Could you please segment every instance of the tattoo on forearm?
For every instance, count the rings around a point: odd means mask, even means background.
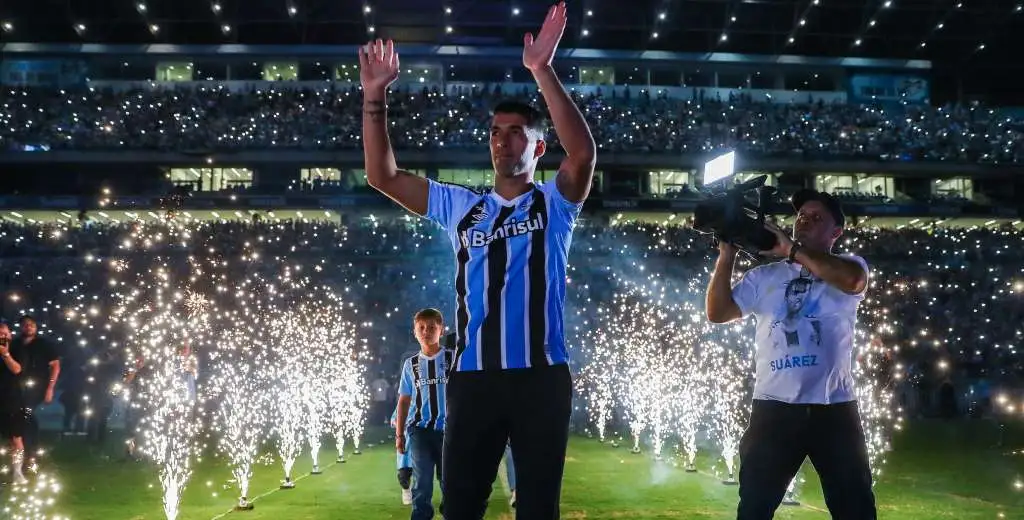
[[[386,113],[386,107],[384,101],[373,101],[368,100],[364,102],[363,113],[370,116],[372,121],[377,122],[382,121]]]

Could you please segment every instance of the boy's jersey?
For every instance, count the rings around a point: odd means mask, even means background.
[[[454,359],[453,351],[441,349],[433,356],[427,356],[422,353],[415,354],[404,362],[398,395],[412,397],[406,427],[413,427],[443,431],[446,412],[446,401],[445,396],[449,371]]]

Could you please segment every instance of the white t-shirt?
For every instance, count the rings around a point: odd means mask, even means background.
[[[732,289],[733,298],[744,316],[754,314],[756,323],[756,362],[753,398],[800,404],[828,404],[854,401],[855,397],[852,365],[857,309],[865,294],[849,295],[817,278],[800,264],[781,261],[750,269]],[[854,255],[842,255],[861,264],[868,273],[868,267],[864,259]]]

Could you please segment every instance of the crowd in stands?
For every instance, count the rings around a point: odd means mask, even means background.
[[[264,258],[286,258],[289,264],[317,266],[315,278],[345,295],[372,324],[360,330],[366,336],[370,350],[365,360],[368,378],[378,373],[395,374],[402,356],[415,348],[409,321],[414,311],[430,305],[453,316],[453,256],[446,238],[429,222],[400,217],[385,216],[343,225],[311,221],[194,223],[188,245],[166,238],[137,243],[160,235],[161,223],[150,233],[140,223],[75,225],[7,223],[0,225],[0,275],[3,285],[3,316],[10,319],[31,308],[52,335],[62,337],[66,368],[61,373],[62,388],[81,388],[74,383],[97,377],[92,361],[113,343],[101,330],[82,333],[68,321],[67,308],[75,302],[91,301],[102,315],[110,301],[112,269],[142,269],[154,255],[185,256],[211,254],[234,259],[249,251],[259,251]],[[1024,315],[1024,253],[1020,246],[1024,233],[1009,228],[865,229],[850,230],[837,247],[863,255],[872,265],[873,282],[861,313],[861,326],[877,332],[891,326],[892,334],[884,337],[894,356],[893,377],[909,415],[935,413],[935,389],[952,383],[965,401],[959,410],[998,412],[991,403],[995,391],[1015,391],[1024,402],[1024,368],[1018,348],[1024,336],[1024,323],[1007,317]],[[579,318],[621,289],[612,273],[644,273],[683,287],[680,299],[690,299],[699,310],[713,251],[707,238],[686,227],[636,223],[607,226],[585,219],[577,229],[570,259],[567,331],[580,324]]]
[[[192,241],[187,244],[164,239],[147,241],[141,223],[77,222],[73,225],[0,223],[1,316],[10,319],[27,310],[40,317],[49,333],[62,338],[66,365],[60,390],[99,388],[95,378],[117,378],[118,374],[97,369],[92,360],[108,351],[112,342],[101,331],[81,332],[68,321],[67,306],[91,299],[102,314],[111,301],[109,284],[111,269],[142,269],[153,255],[220,255],[229,259],[257,249],[263,256],[317,267],[316,279],[346,295],[370,320],[360,330],[368,341],[367,374],[396,374],[401,357],[415,347],[408,320],[417,309],[430,306],[453,316],[453,259],[447,239],[429,223],[390,216],[340,225],[309,221],[190,223]],[[1024,403],[1024,368],[1018,348],[1024,337],[1024,324],[1006,316],[1024,316],[1024,232],[1010,228],[862,229],[848,231],[839,248],[864,256],[872,266],[874,281],[862,312],[862,326],[880,332],[891,327],[892,375],[908,414],[935,414],[937,389],[957,388],[962,413],[999,413],[992,403],[996,392],[1014,392],[1016,402]],[[742,154],[810,159],[845,159],[1016,164],[1024,162],[1024,121],[981,106],[872,106],[815,102],[781,103],[747,97],[675,99],[662,95],[608,93],[575,95],[602,153],[701,153],[730,147]],[[214,84],[204,87],[152,87],[134,90],[0,89],[0,152],[30,150],[103,150],[226,151],[278,149],[307,150],[360,150],[361,95],[357,88],[338,84],[315,88],[265,87],[236,92]],[[572,250],[567,318],[570,332],[598,303],[611,301],[621,282],[609,273],[652,273],[685,289],[680,293],[699,309],[713,252],[706,238],[686,227],[635,223],[611,225],[585,219],[577,229]],[[400,89],[389,102],[392,140],[397,149],[435,150],[484,148],[489,137],[489,108],[506,96],[490,88]],[[349,191],[345,182],[314,179],[292,188],[302,191]],[[888,202],[883,194],[871,192],[839,192],[839,197],[852,202]],[[515,97],[539,104],[537,92],[524,90]],[[668,195],[686,198],[689,186]]]
[[[702,95],[683,100],[657,94],[614,95],[575,95],[602,152],[683,154],[730,148],[750,156],[779,156],[812,159],[856,159],[894,161],[942,161],[1003,164],[1024,162],[1024,121],[979,105],[934,107],[913,105],[889,107],[817,102],[783,103],[737,95],[725,100]],[[283,149],[310,150],[355,150],[361,147],[361,94],[357,88],[335,83],[320,88],[288,88],[269,86],[236,93],[221,85],[179,88],[159,86],[124,91],[96,88],[82,90],[0,89],[0,150],[118,150],[211,151]],[[489,110],[502,95],[490,86],[473,88],[451,87],[447,93],[434,88],[398,90],[389,100],[392,141],[397,149],[437,150],[482,147],[489,139]],[[537,92],[521,91],[517,97],[539,103]]]

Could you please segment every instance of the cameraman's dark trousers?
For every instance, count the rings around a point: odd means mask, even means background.
[[[810,459],[820,477],[826,504],[834,520],[875,520],[877,516],[865,440],[856,403],[852,402],[826,405],[808,404],[794,404],[765,400],[753,400],[749,425],[740,442],[740,460],[738,520],[770,520],[783,499],[788,486],[806,457]]]
[[[445,520],[479,520],[483,518],[507,441],[515,456],[516,484],[516,520],[555,520],[559,518],[559,503],[571,412],[572,382],[567,364],[531,368],[472,372],[451,372],[447,388],[447,411],[443,458],[445,467],[442,486],[446,500],[444,515]]]

